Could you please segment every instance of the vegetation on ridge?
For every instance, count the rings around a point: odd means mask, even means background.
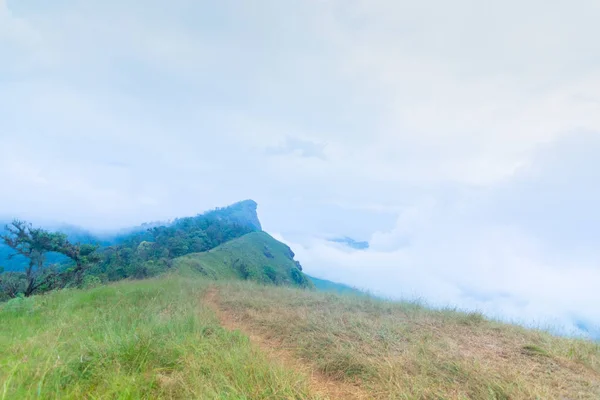
[[[49,232],[40,228],[33,228],[32,225],[23,221],[16,220],[6,227],[6,233],[0,236],[6,245],[14,252],[8,257],[20,256],[27,260],[27,264],[23,273],[14,272],[0,275],[0,289],[5,296],[14,297],[22,293],[26,298],[37,292],[46,291],[65,286],[65,282],[72,282],[79,287],[83,281],[83,276],[90,265],[100,260],[100,256],[96,253],[97,247],[89,244],[71,243],[65,234]],[[72,267],[60,269],[50,268],[45,262],[45,255],[52,252],[60,254],[72,261]]]
[[[0,267],[4,261],[10,263],[14,253],[22,257],[17,264],[21,270],[3,272],[0,268],[0,301],[22,295],[26,297],[56,289],[72,287],[88,287],[129,278],[140,279],[152,277],[172,269],[174,259],[188,254],[206,252],[228,242],[254,232],[260,232],[261,226],[256,213],[257,203],[251,200],[246,200],[224,208],[219,208],[194,217],[182,218],[162,225],[155,223],[132,229],[126,234],[103,238],[98,244],[80,243],[71,243],[64,233],[52,232],[18,221],[6,227],[6,232],[2,238],[5,244],[1,249],[10,249],[8,260],[0,260]],[[293,261],[293,253],[284,245],[271,238],[269,245],[278,250],[273,252],[276,258],[267,260],[254,267],[246,266],[247,262],[240,259],[246,255],[238,255],[234,268],[240,271],[247,267],[247,278],[261,280],[264,276],[271,277],[271,282],[279,284],[289,283],[302,286],[311,286],[303,274],[299,264]],[[284,253],[292,257],[279,257],[280,246],[285,246]],[[20,235],[17,228],[23,225],[28,237]],[[55,254],[63,255],[58,259]],[[289,267],[295,263],[296,268]],[[282,267],[286,272],[280,273]]]

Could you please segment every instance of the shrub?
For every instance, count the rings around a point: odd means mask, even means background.
[[[263,267],[264,273],[272,283],[278,284],[279,283],[279,279],[275,270],[272,266],[265,266]]]

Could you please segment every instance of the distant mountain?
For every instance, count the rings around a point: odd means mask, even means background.
[[[344,294],[366,294],[358,289],[347,285],[323,279],[316,278],[312,276],[307,275],[317,289],[321,291],[330,292],[334,292]]]
[[[369,243],[366,241],[357,241],[349,237],[341,237],[339,238],[329,239],[330,242],[338,243],[343,244],[354,249],[361,250],[365,250],[369,248]]]

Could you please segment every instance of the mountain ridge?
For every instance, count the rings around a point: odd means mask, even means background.
[[[127,228],[123,228],[113,232],[98,233],[79,226],[65,223],[44,223],[39,227],[51,231],[58,231],[66,234],[70,241],[108,246],[120,244],[135,236],[145,237],[149,238],[148,231],[157,228],[168,228],[198,219],[213,219],[246,227],[250,231],[263,230],[257,212],[258,205],[256,201],[248,199],[236,202],[226,207],[218,207],[190,217],[182,217],[169,221],[154,221]],[[0,241],[0,266],[7,271],[22,271],[26,265],[26,260],[21,256],[17,256],[11,259],[8,258],[14,252],[7,246]],[[58,254],[49,254],[48,263],[58,264],[67,260]],[[5,231],[5,226],[11,224],[10,220],[2,220],[0,224],[0,234]]]

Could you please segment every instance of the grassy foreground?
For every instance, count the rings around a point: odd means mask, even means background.
[[[339,382],[352,382],[365,389],[369,399],[488,399],[492,400],[523,399],[600,399],[600,345],[589,341],[561,338],[542,332],[486,320],[480,314],[430,310],[416,304],[390,302],[363,296],[339,295],[295,290],[287,288],[269,288],[241,283],[220,284],[220,307],[239,322],[247,332],[260,335],[268,341],[290,350],[316,370]]]
[[[148,281],[123,282],[86,291],[70,290],[10,302],[0,306],[0,399],[144,399],[167,398],[192,399],[267,399],[310,398],[304,377],[272,364],[240,332],[230,332],[220,327],[213,311],[204,306],[201,301],[208,281],[172,276]]]
[[[216,281],[196,277],[172,275],[146,281],[124,282],[85,291],[67,290],[25,299],[19,299],[0,305],[0,399],[319,399],[312,387],[306,368],[297,369],[273,360],[272,354],[267,354],[264,344],[291,354],[303,365],[335,383],[356,385],[359,389],[356,398],[381,399],[600,399],[600,346],[591,342],[554,337],[548,334],[485,320],[481,315],[429,310],[411,303],[393,303],[361,296],[340,295],[244,282]],[[239,330],[221,326],[224,317],[229,319]],[[213,305],[206,300],[208,292],[216,293]],[[263,343],[262,347],[256,345],[257,338]]]

